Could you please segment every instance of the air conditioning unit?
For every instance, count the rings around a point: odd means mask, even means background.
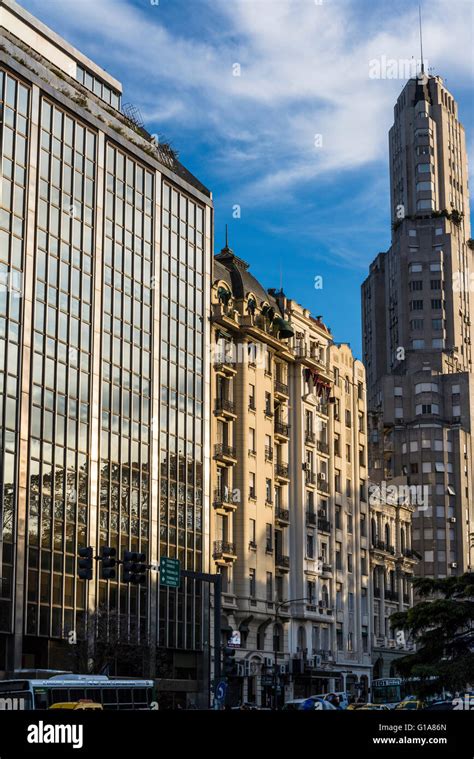
[[[237,663],[237,676],[240,677],[244,677],[249,676],[250,672],[250,662],[248,661],[245,661]]]
[[[450,523],[456,523],[456,517],[449,517],[447,521]]]
[[[322,471],[319,475],[319,477],[321,481],[325,481],[326,479],[326,474],[323,472]]]
[[[270,657],[265,657],[264,660],[264,666],[268,668],[273,666],[273,659]]]
[[[456,562],[451,562],[450,565],[451,568],[456,569],[458,567],[458,563]]]
[[[314,658],[314,664],[315,668],[320,668],[322,664],[322,659],[321,655],[316,655]]]
[[[288,670],[287,671],[287,667],[286,663],[284,664],[280,664],[279,667],[280,674],[286,674]]]
[[[308,668],[313,669],[315,665],[315,661],[314,658],[310,658],[307,660],[307,664]]]

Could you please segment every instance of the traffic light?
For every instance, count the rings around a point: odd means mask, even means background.
[[[78,553],[79,557],[78,564],[78,575],[80,579],[87,580],[91,580],[93,577],[93,548],[90,546],[87,547],[79,548]]]
[[[101,578],[105,580],[111,580],[115,579],[116,575],[115,567],[116,565],[116,559],[114,558],[116,555],[116,549],[112,547],[106,546],[102,546],[100,550],[101,570]]]
[[[148,567],[144,562],[146,561],[146,557],[145,553],[126,551],[124,552],[123,567],[123,574],[122,576],[123,582],[135,584],[144,584],[146,581],[146,572]]]
[[[235,675],[237,670],[237,666],[235,660],[235,649],[230,647],[225,647],[224,650],[223,673],[225,677],[231,677]]]

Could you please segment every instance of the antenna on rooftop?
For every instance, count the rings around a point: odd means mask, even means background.
[[[423,47],[422,26],[422,21],[421,2],[419,5],[419,31],[420,39],[421,61],[421,73],[424,74],[424,68]]]

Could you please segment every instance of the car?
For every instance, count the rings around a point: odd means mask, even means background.
[[[421,710],[425,709],[426,705],[424,701],[419,700],[415,700],[409,699],[410,700],[405,700],[396,705],[395,710]]]
[[[302,704],[298,707],[300,711],[301,710],[337,710],[337,708],[329,701],[323,698],[313,696],[303,700]]]
[[[299,710],[301,706],[301,704],[307,699],[301,698],[299,699],[293,699],[289,701],[286,702],[283,707],[283,710],[288,711],[292,711]]]
[[[385,704],[380,704],[370,703],[371,702],[361,705],[357,705],[357,709],[360,710],[382,710],[380,711],[390,710],[388,706]]]
[[[326,701],[332,702],[335,698],[339,699],[339,709],[347,709],[349,702],[348,694],[342,691],[340,692],[332,692],[324,694],[316,694],[311,698],[320,698]]]
[[[432,702],[425,707],[425,710],[434,711],[448,711],[454,709],[454,705],[453,700],[449,700],[445,699],[446,700],[437,700]]]
[[[71,702],[60,702],[52,704],[48,709],[58,709],[81,710],[90,710],[88,709],[97,710],[103,710],[103,705],[99,703],[96,703],[91,700],[82,700]]]
[[[361,702],[359,703],[353,702],[348,705],[347,710],[358,710],[363,708],[366,704],[365,702]]]

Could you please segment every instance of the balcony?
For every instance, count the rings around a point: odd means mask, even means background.
[[[274,386],[274,391],[275,395],[285,398],[289,396],[289,386],[278,379],[275,379]]]
[[[235,408],[236,408],[234,401],[230,399],[226,398],[216,398],[215,403],[215,416],[228,417],[235,418],[236,416]]]
[[[316,412],[323,415],[327,417],[329,414],[329,403],[322,402],[318,402],[320,403],[316,406]]]
[[[235,543],[219,540],[214,542],[213,547],[213,557],[216,562],[219,563],[225,564],[233,562],[237,557],[236,552],[236,548]]]
[[[319,474],[317,480],[318,489],[322,492],[325,493],[329,493],[329,485],[327,481],[326,476],[321,476],[323,475]]]
[[[328,574],[332,573],[332,565],[327,563],[322,563],[321,570],[323,574]]]
[[[236,451],[235,447],[227,445],[228,444],[219,443],[214,445],[214,457],[216,460],[228,465],[237,464]]]
[[[273,448],[270,446],[265,446],[265,460],[271,462],[273,461]]]
[[[403,557],[410,559],[420,559],[421,557],[419,553],[414,550],[409,548],[405,548],[402,552]]]
[[[288,479],[289,479],[289,469],[288,464],[281,462],[277,462],[275,465],[275,477],[279,478]]]
[[[398,601],[399,595],[398,597],[398,592],[390,589],[386,589],[385,592],[385,599],[391,601]]]
[[[289,438],[289,430],[290,428],[288,424],[284,423],[279,420],[275,420],[274,425],[274,431],[275,435],[280,437]]]
[[[373,549],[394,555],[395,555],[395,547],[391,545],[385,543],[384,541],[377,540],[373,542],[372,547]]]
[[[331,530],[331,526],[329,520],[319,517],[317,521],[318,530],[320,531],[329,533]]]
[[[331,608],[325,603],[321,601],[320,601],[318,605],[318,610],[319,614],[323,615],[332,616],[333,612],[332,608]]]
[[[305,443],[310,445],[314,445],[315,443],[315,434],[313,431],[307,430],[305,432]]]
[[[308,510],[306,514],[306,521],[307,525],[314,526],[318,525],[317,524],[318,519],[316,513],[313,511]]]
[[[223,510],[231,512],[236,510],[238,504],[233,501],[232,493],[232,489],[227,488],[214,489],[213,506],[214,508]]]
[[[317,368],[319,373],[325,376],[326,379],[332,380],[332,379],[328,363],[325,360],[323,356],[319,353],[319,350],[307,345],[299,343],[301,344],[296,345],[293,351],[295,358],[303,361],[304,363],[312,368]]]
[[[288,572],[290,568],[290,560],[289,556],[287,556],[280,554],[276,554],[275,565],[276,569],[281,571]]]
[[[233,376],[237,373],[237,369],[236,362],[231,356],[216,356],[214,363],[214,371],[219,374],[227,376]]]
[[[268,406],[266,406],[264,412],[265,417],[269,419],[273,418],[274,414],[273,410]]]
[[[317,443],[317,448],[318,452],[323,453],[321,454],[329,455],[329,446],[327,442],[326,441],[318,440]]]
[[[278,507],[275,510],[275,520],[280,524],[284,526],[288,525],[290,520],[290,513],[288,509],[285,509]]]

